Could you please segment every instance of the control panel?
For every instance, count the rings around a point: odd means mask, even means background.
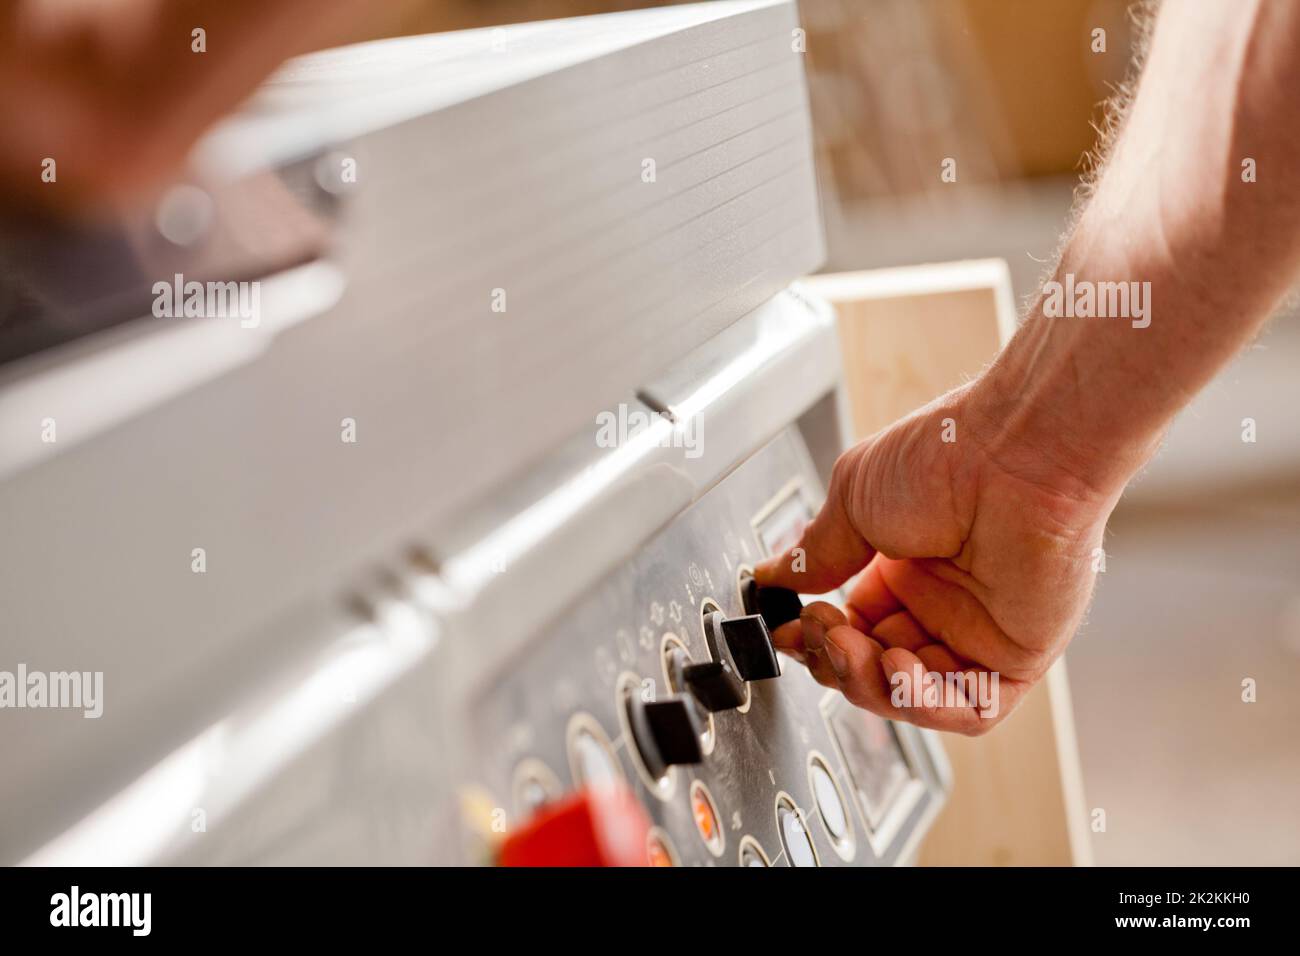
[[[749,574],[754,563],[795,543],[821,497],[819,480],[799,431],[792,425],[740,465],[577,603],[543,628],[516,659],[472,700],[468,730],[479,798],[496,808],[508,835],[496,861],[525,864],[636,862],[652,865],[824,866],[906,864],[949,787],[947,765],[934,735],[871,715],[815,682],[801,665],[775,652],[769,632],[801,611],[801,599],[790,591],[757,588]]]

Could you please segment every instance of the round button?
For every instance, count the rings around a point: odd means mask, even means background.
[[[617,774],[613,770],[609,756],[601,744],[589,733],[582,730],[575,739],[574,747],[579,769],[579,775],[584,784],[608,784],[617,779]]]
[[[837,840],[844,839],[848,833],[848,823],[844,807],[835,784],[826,767],[818,761],[814,761],[810,771],[814,794],[820,812],[830,835]]]
[[[514,776],[514,792],[516,807],[522,816],[528,817],[559,797],[562,791],[559,781],[547,766],[538,760],[531,758],[523,760],[516,770]]]
[[[579,786],[607,787],[622,782],[623,775],[607,736],[596,721],[588,715],[580,714],[571,719],[568,732],[570,764],[575,783]]]
[[[790,865],[796,867],[815,867],[820,865],[810,834],[805,823],[803,811],[796,807],[788,796],[783,795],[779,800],[777,808],[777,821],[785,854]]]
[[[769,868],[771,864],[762,848],[752,836],[746,835],[741,841],[739,856],[740,866],[745,867]]]
[[[692,785],[690,792],[690,799],[693,818],[698,832],[706,846],[715,856],[722,854],[725,843],[725,836],[720,825],[716,808],[712,798],[704,784],[696,780]]]
[[[676,855],[666,835],[657,828],[651,831],[647,841],[647,852],[650,867],[672,867],[677,865]]]
[[[530,779],[523,782],[520,793],[520,802],[528,811],[535,811],[549,801],[549,795],[541,783],[535,779]]]
[[[851,862],[855,856],[856,844],[851,814],[845,797],[828,763],[820,753],[814,751],[809,755],[808,773],[809,785],[814,797],[820,819],[836,854],[846,862]]]

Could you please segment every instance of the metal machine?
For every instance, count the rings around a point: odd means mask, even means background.
[[[637,393],[645,408],[664,410],[660,434],[621,452],[626,458],[606,488],[594,482],[509,580],[514,555],[502,554],[500,589],[455,617],[458,647],[501,644],[501,659],[481,661],[466,695],[467,777],[513,820],[524,820],[570,790],[617,778],[628,781],[652,819],[649,859],[667,864],[794,865],[881,865],[906,861],[950,786],[944,757],[931,735],[877,718],[817,684],[800,665],[773,656],[767,631],[799,610],[767,607],[749,577],[751,563],[794,545],[822,496],[822,480],[840,446],[836,412],[834,330],[828,310],[792,291],[780,295]],[[517,635],[510,620],[487,609],[529,606],[539,585],[551,593],[542,626]],[[564,506],[564,483],[539,502],[531,520],[546,521],[546,509]],[[606,564],[599,553],[612,545],[630,546],[629,556]],[[694,461],[681,435],[696,436],[703,451]],[[607,458],[584,473],[612,465]]]
[[[110,234],[7,236],[0,331],[0,512],[4,520],[0,669],[101,674],[103,714],[36,708],[0,712],[0,860],[35,863],[486,863],[549,810],[614,783],[649,824],[634,861],[718,865],[872,865],[906,863],[949,787],[947,765],[933,736],[859,712],[771,650],[769,627],[799,610],[794,596],[758,593],[747,569],[796,539],[843,444],[834,315],[792,283],[823,257],[795,8],[782,0],[735,1],[364,45],[301,59],[196,152],[194,183]],[[257,283],[257,317],[148,315],[150,292],[173,279]]]

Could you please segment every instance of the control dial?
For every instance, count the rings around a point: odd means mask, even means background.
[[[802,602],[795,591],[780,587],[761,587],[751,576],[743,583],[742,596],[747,613],[761,615],[769,631],[773,631],[788,621],[798,619],[803,608]]]
[[[704,721],[693,699],[683,695],[674,695],[662,700],[644,701],[637,696],[630,697],[627,703],[629,721],[637,748],[651,776],[660,777],[671,767],[678,764],[697,764],[703,761],[701,738],[705,731]]]
[[[739,708],[745,704],[744,683],[736,676],[727,662],[709,661],[704,663],[690,664],[682,668],[682,681],[700,705],[710,712],[716,712]]]
[[[743,681],[767,680],[780,676],[780,665],[768,628],[761,615],[756,614],[727,618],[719,610],[706,615],[705,624],[710,631],[710,644],[718,653],[719,658],[728,662],[730,669]]]

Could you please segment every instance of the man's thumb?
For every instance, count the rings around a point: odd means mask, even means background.
[[[820,513],[805,529],[798,543],[782,555],[763,562],[755,568],[755,579],[760,586],[777,586],[786,587],[801,593],[818,594],[834,589],[866,566],[875,552],[857,530],[844,507],[839,469]]]

